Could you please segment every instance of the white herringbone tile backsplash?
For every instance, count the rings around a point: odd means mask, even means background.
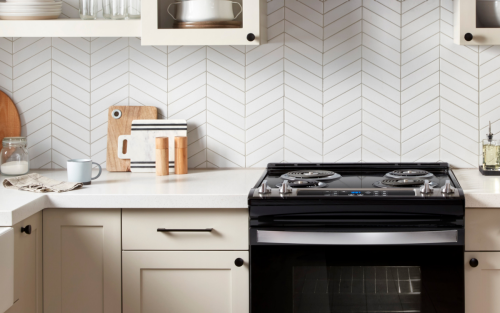
[[[21,115],[23,132],[28,137],[32,168],[63,168],[69,158],[88,158],[105,165],[106,158],[107,108],[113,105],[152,105],[159,108],[160,118],[183,119],[188,121],[189,167],[263,167],[269,162],[381,162],[446,161],[457,167],[476,167],[479,159],[479,141],[486,132],[488,121],[492,120],[494,133],[500,133],[500,46],[465,47],[453,44],[453,0],[269,0],[268,5],[268,44],[257,46],[174,46],[142,47],[139,38],[0,38],[0,88],[13,98]],[[66,0],[63,13],[69,17],[77,17],[77,2]]]

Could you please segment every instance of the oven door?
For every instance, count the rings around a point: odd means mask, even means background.
[[[340,313],[348,312],[371,313],[421,312],[428,313],[464,313],[464,274],[463,270],[464,250],[464,229],[399,229],[392,231],[385,229],[336,231],[329,229],[290,229],[252,228],[250,232],[251,244],[251,313]]]

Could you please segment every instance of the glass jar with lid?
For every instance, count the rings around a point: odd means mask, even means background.
[[[27,147],[27,141],[26,137],[5,137],[2,142],[3,147],[0,153],[0,172],[4,175],[15,176],[27,174],[29,170],[29,157]]]

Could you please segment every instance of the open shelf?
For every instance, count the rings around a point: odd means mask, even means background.
[[[96,20],[65,19],[56,19],[52,20],[0,20],[0,37],[141,37],[141,19],[119,20],[98,19]]]

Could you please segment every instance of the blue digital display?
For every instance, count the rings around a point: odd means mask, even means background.
[[[351,194],[361,194],[361,192],[359,191],[351,191]]]

